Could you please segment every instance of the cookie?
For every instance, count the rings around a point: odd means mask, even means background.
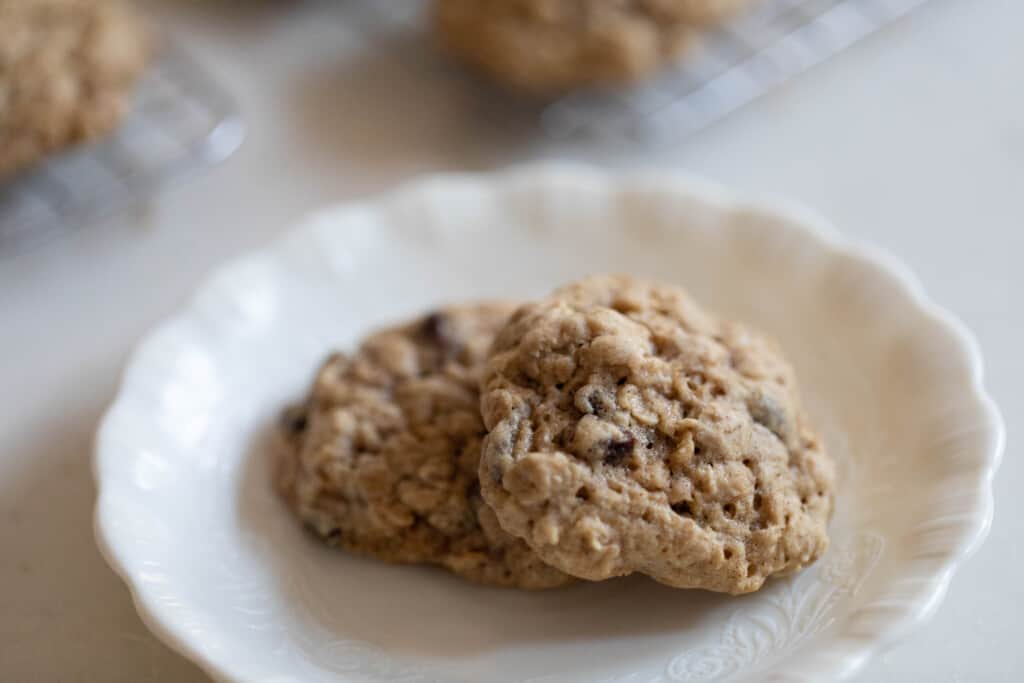
[[[95,139],[108,133],[117,126],[126,111],[133,85],[147,62],[150,52],[150,37],[143,22],[127,4],[111,0],[0,0],[0,178],[7,176],[62,148]]]
[[[769,576],[793,572],[815,561],[828,547],[827,525],[833,505],[834,467],[801,409],[794,373],[775,345],[744,325],[721,321],[704,311],[681,290],[619,276],[592,277],[518,310],[499,334],[483,380],[481,409],[488,432],[480,463],[481,492],[505,530],[525,540],[545,562],[569,574],[595,581],[639,571],[671,586],[700,588],[736,594],[757,590]]]
[[[438,0],[434,12],[435,31],[442,47],[450,54],[498,80],[524,90],[550,92],[581,86],[631,82],[648,75],[680,53],[689,44],[692,30],[679,8],[688,3],[668,0],[638,0],[634,2],[608,2],[604,0]]]
[[[396,563],[433,563],[479,583],[532,589],[550,588],[570,582],[570,577],[544,564],[522,541],[504,532],[480,495],[477,475],[481,444],[485,432],[479,410],[479,378],[490,343],[514,307],[502,302],[446,308],[416,321],[373,334],[350,356],[335,353],[321,367],[306,403],[286,415],[278,471],[278,487],[301,520],[326,541],[352,551]]]

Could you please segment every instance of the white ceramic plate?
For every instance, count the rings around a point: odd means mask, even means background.
[[[905,268],[887,256],[849,243],[802,210],[740,200],[715,187],[663,173],[614,175],[572,166],[538,166],[495,176],[446,176],[425,180],[378,199],[320,212],[278,242],[219,270],[188,307],[149,336],[136,351],[97,437],[97,538],[109,562],[130,586],[141,616],[158,635],[217,678],[235,681],[587,681],[637,683],[727,680],[832,680],[850,675],[878,648],[891,642],[934,612],[956,568],[982,539],[992,516],[991,481],[1004,440],[1000,417],[982,387],[981,361],[975,344],[961,325],[927,299]],[[300,396],[325,352],[349,345],[372,328],[446,301],[488,296],[529,297],[582,274],[617,270],[682,284],[713,309],[758,325],[779,339],[797,367],[807,403],[841,469],[841,485],[829,553],[810,570],[743,598],[669,589],[639,576],[536,594],[474,586],[437,569],[388,566],[322,547],[300,529],[269,489],[267,440],[281,406]]]

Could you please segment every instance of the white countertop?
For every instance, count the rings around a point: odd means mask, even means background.
[[[91,518],[94,494],[89,464],[92,434],[132,345],[150,326],[176,309],[215,264],[271,239],[304,212],[326,203],[380,189],[413,175],[438,170],[489,169],[536,157],[568,157],[609,165],[660,165],[684,168],[745,190],[796,197],[831,218],[849,235],[879,244],[908,261],[935,299],[959,315],[978,336],[986,358],[989,383],[1010,428],[1009,449],[996,482],[996,516],[988,541],[957,577],[934,620],[868,666],[859,681],[1020,681],[1021,536],[1024,531],[1024,467],[1014,454],[1014,430],[1024,416],[1024,311],[1012,296],[1024,293],[1024,62],[1024,4],[1015,0],[935,0],[917,13],[685,143],[643,152],[600,146],[561,146],[475,118],[459,97],[366,45],[358,31],[340,24],[329,1],[259,2],[150,2],[181,30],[198,57],[237,97],[250,129],[248,141],[227,163],[167,192],[146,208],[0,263],[0,620],[0,679],[15,681],[202,682],[203,674],[151,637],[136,615],[124,586],[103,563],[92,539]]]

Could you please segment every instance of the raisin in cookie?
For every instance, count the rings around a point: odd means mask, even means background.
[[[111,131],[122,120],[133,85],[148,59],[151,41],[143,22],[127,4],[113,0],[0,0],[0,179],[61,148],[93,139]]]
[[[501,81],[525,90],[548,92],[588,85],[629,82],[646,76],[680,53],[690,41],[692,30],[690,24],[681,18],[680,3],[663,0],[638,0],[634,2],[607,2],[603,0],[438,0],[435,10],[435,29],[442,47],[457,58]]]
[[[702,310],[681,290],[620,277],[590,277],[518,310],[499,334],[482,385],[482,411],[488,430],[480,465],[481,491],[505,530],[526,540],[544,561],[572,575],[593,581],[640,571],[668,585],[740,593],[757,590],[768,576],[796,571],[820,557],[828,543],[826,528],[833,504],[834,468],[801,410],[793,371],[774,345],[743,325],[720,321]]]
[[[352,356],[332,355],[320,370],[307,403],[286,415],[278,472],[278,486],[300,518],[327,542],[395,563],[436,563],[472,580],[490,584],[536,589],[560,586],[572,579],[540,561],[524,542],[505,533],[479,494],[477,475],[481,443],[485,432],[479,410],[478,380],[488,347],[514,307],[508,304],[488,303],[443,310],[409,324],[385,330],[368,337]]]

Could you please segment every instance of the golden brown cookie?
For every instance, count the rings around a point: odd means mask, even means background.
[[[451,54],[497,79],[526,90],[549,92],[580,86],[623,83],[643,78],[673,59],[690,44],[696,26],[723,18],[745,4],[747,0],[437,0],[434,16],[436,32],[443,47]]]
[[[777,348],[748,327],[718,320],[701,309],[680,289],[620,277],[592,277],[518,310],[497,338],[482,388],[482,410],[488,430],[480,465],[481,493],[507,531],[525,540],[545,562],[570,574],[595,581],[639,571],[669,585],[741,593],[757,590],[769,576],[793,572],[813,562],[828,547],[827,524],[833,506],[834,468],[801,409],[794,373]]]
[[[0,179],[32,164],[56,150],[103,136],[115,128],[126,111],[133,85],[147,62],[151,45],[150,37],[141,18],[127,4],[114,0],[0,0]]]
[[[443,309],[414,322],[379,332],[366,339],[352,356],[332,355],[320,370],[306,404],[287,415],[277,485],[301,519],[327,542],[395,563],[433,563],[480,583],[533,589],[556,587],[572,579],[540,561],[524,542],[504,532],[478,492],[477,470],[484,429],[479,410],[478,378],[493,337],[515,307],[501,302]]]

